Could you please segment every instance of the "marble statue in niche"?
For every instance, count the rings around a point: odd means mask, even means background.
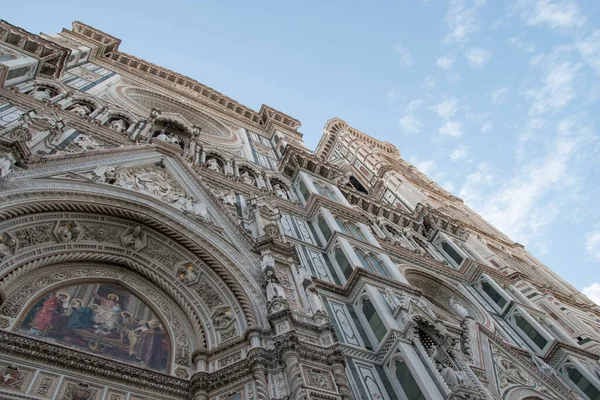
[[[286,193],[282,188],[280,184],[275,184],[273,187],[273,189],[276,195],[279,197],[284,199],[288,199],[288,195]]]
[[[86,117],[91,113],[91,109],[87,106],[82,104],[77,104],[68,110],[82,117]]]
[[[217,172],[222,172],[221,166],[220,166],[218,161],[214,158],[209,158],[207,161],[207,169]]]
[[[33,92],[33,97],[39,100],[43,100],[52,98],[53,97],[53,93],[51,89],[50,88],[40,87]]]
[[[126,122],[122,119],[115,119],[111,121],[110,120],[109,127],[112,129],[120,133],[126,130],[127,126]]]
[[[240,180],[244,183],[250,185],[255,185],[255,180],[254,178],[248,171],[244,170],[240,175]]]
[[[266,272],[266,279],[265,288],[268,302],[277,298],[286,299],[285,293],[282,287],[279,279],[276,275],[275,271],[272,269],[268,269]]]
[[[20,333],[106,357],[119,361],[162,372],[167,372],[167,367],[170,357],[170,347],[169,340],[161,322],[150,307],[127,289],[118,284],[108,283],[82,283],[64,287],[46,294],[36,301],[26,312],[18,325],[17,331]]]
[[[449,304],[453,311],[458,315],[463,318],[467,318],[471,316],[470,315],[467,309],[455,300],[454,297],[450,297]]]

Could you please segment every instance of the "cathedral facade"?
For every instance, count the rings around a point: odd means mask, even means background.
[[[405,161],[395,147],[355,129],[339,118],[328,120],[316,150],[305,147],[298,120],[266,105],[256,111],[190,78],[120,51],[120,39],[77,21],[57,35],[34,34],[0,20],[0,399],[130,400],[153,399],[236,400],[294,399],[351,400],[527,399],[531,400],[600,399],[600,308],[462,202]]]

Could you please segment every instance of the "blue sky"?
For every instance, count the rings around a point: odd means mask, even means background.
[[[56,33],[77,19],[122,39],[121,50],[192,77],[257,110],[263,102],[301,120],[306,143],[314,149],[327,119],[337,116],[370,135],[394,143],[404,157],[456,195],[515,240],[525,245],[531,252],[568,281],[600,302],[600,211],[597,205],[600,192],[600,80],[600,1],[538,0],[493,1],[477,0],[416,0],[387,2],[319,1],[268,1],[262,2],[208,1],[123,1],[81,5],[81,1],[62,1],[59,8],[40,1],[27,1],[27,10],[39,6],[37,13],[27,13],[17,1],[3,5],[0,17],[33,32]]]

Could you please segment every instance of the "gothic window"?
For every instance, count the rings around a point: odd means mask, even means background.
[[[365,254],[362,250],[356,250],[356,253],[363,267],[366,269],[384,276],[388,276],[388,275],[384,266],[380,259],[374,255],[370,253]]]
[[[408,400],[426,400],[409,368],[407,364],[400,360],[395,360],[395,374],[398,381],[405,395]]]
[[[365,237],[357,226],[351,223],[348,223],[337,217],[335,219],[342,232],[347,235],[351,236],[360,241],[365,241]]]
[[[346,279],[349,279],[353,271],[353,270],[348,260],[340,247],[335,250],[335,259],[343,274]]]
[[[600,390],[595,386],[577,369],[569,366],[566,369],[569,378],[587,397],[591,400],[596,400],[600,399]]]
[[[441,246],[443,250],[458,266],[462,263],[463,259],[463,257],[455,250],[453,246],[448,243],[447,241],[442,241]]]
[[[336,195],[332,188],[331,188],[327,185],[322,184],[320,183],[314,182],[315,187],[319,195],[321,195],[321,196],[337,202],[338,200]]]
[[[384,338],[387,332],[386,328],[377,312],[374,307],[370,299],[365,299],[362,303],[362,310],[363,314],[376,338],[380,342]]]
[[[350,235],[350,232],[347,226],[346,222],[337,217],[335,219],[340,229],[344,234],[349,235]]]
[[[507,302],[505,298],[488,282],[484,280],[484,281],[481,282],[481,288],[486,295],[497,305],[501,308],[505,306]]]
[[[331,229],[325,219],[322,215],[319,215],[318,220],[318,226],[326,241],[327,243],[331,237],[332,233]]]
[[[541,350],[546,346],[548,342],[527,319],[520,315],[515,315],[514,318],[515,323],[520,330]]]
[[[363,241],[364,243],[365,239],[362,233],[358,227],[356,225],[352,224],[348,224],[348,228],[352,236],[358,240]]]

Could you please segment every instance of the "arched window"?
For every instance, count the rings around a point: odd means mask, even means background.
[[[359,228],[355,225],[344,221],[338,217],[335,218],[335,219],[341,231],[345,234],[353,237],[358,240],[365,242],[366,241],[364,236]]]
[[[370,299],[364,299],[362,303],[362,310],[363,314],[376,338],[380,342],[384,338],[387,332],[386,328],[377,312],[374,307]]]
[[[332,188],[331,189],[328,185],[324,185],[320,183],[315,182],[314,184],[318,194],[333,201],[338,201],[338,199],[335,193]]]
[[[600,400],[600,390],[595,386],[577,369],[573,367],[566,367],[567,374],[570,380],[591,400]]]
[[[335,251],[335,259],[343,274],[346,279],[349,279],[353,271],[352,267],[351,267],[349,262],[346,257],[341,248],[337,248]]]
[[[356,250],[356,253],[364,268],[366,269],[384,276],[389,276],[383,264],[379,258],[374,255],[370,253],[366,254],[360,250]]]
[[[341,231],[345,234],[350,235],[350,232],[347,226],[346,222],[337,217],[335,219]]]
[[[408,400],[426,400],[411,372],[406,363],[400,360],[395,360],[395,374],[398,381],[405,395]]]
[[[356,225],[352,224],[348,224],[348,229],[349,229],[352,236],[358,240],[363,241],[364,243],[365,239],[362,233],[358,227]]]

